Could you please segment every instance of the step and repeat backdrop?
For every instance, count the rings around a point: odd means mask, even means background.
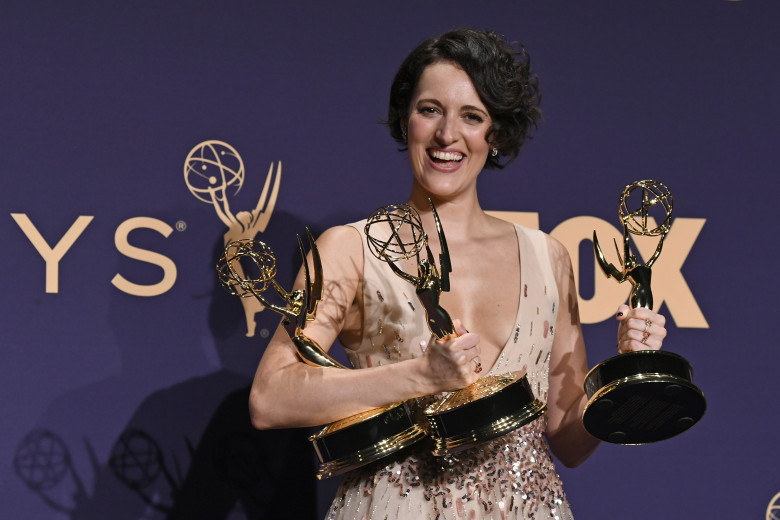
[[[626,184],[642,179],[660,179],[674,194],[673,224],[653,273],[655,304],[668,319],[667,348],[688,358],[709,405],[702,421],[681,436],[646,446],[602,445],[580,468],[559,468],[577,519],[776,518],[780,515],[778,333],[776,310],[777,207],[780,122],[780,4],[771,1],[487,2],[173,2],[6,1],[0,13],[1,312],[0,341],[0,517],[11,519],[190,519],[319,518],[330,502],[337,480],[318,482],[308,429],[253,431],[246,415],[250,379],[280,316],[222,291],[214,266],[227,240],[258,237],[275,249],[280,285],[289,288],[300,265],[295,234],[362,219],[377,207],[407,200],[411,173],[384,125],[390,81],[404,56],[423,39],[457,27],[490,28],[526,45],[541,81],[544,121],[513,164],[503,171],[484,171],[479,182],[483,207],[504,218],[549,232],[569,248],[576,273],[590,365],[615,355],[615,312],[630,290],[597,272],[591,240],[595,229],[607,257],[617,264],[612,238],[620,239],[619,196]],[[651,258],[655,245],[639,244],[639,260]]]

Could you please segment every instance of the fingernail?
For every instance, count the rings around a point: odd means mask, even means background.
[[[619,317],[621,317],[625,314],[622,312],[618,312],[617,315]]]

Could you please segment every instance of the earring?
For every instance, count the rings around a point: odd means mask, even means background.
[[[407,131],[405,126],[402,126],[401,128],[402,138],[404,143],[408,142],[407,141]]]
[[[490,152],[492,157],[496,157],[498,155],[498,151],[496,147],[492,148],[491,152]]]

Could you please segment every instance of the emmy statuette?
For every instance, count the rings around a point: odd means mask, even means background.
[[[312,279],[303,243],[298,236],[299,249],[303,259],[306,288],[288,293],[275,280],[276,260],[272,251],[265,243],[250,238],[229,242],[217,264],[218,276],[224,287],[232,294],[242,297],[254,297],[265,307],[283,315],[282,324],[292,341],[301,360],[310,366],[349,369],[328,355],[316,342],[302,333],[307,322],[315,319],[317,305],[322,296],[322,269],[320,257],[312,234],[306,229],[313,262],[314,282]],[[417,442],[427,436],[427,432],[417,425],[406,403],[401,402],[369,410],[331,423],[308,439],[313,443],[320,464],[317,478],[321,479],[340,474],[385,457]],[[261,294],[269,287],[273,287],[278,296],[284,301],[284,305],[274,304]]]
[[[454,453],[513,431],[542,415],[546,409],[546,405],[534,397],[525,373],[520,371],[482,377],[472,385],[450,393],[440,400],[425,408],[424,413],[429,423],[434,444],[433,453],[438,456]],[[430,330],[439,340],[455,332],[449,313],[438,304],[441,291],[449,291],[450,258],[441,223],[433,203],[429,199],[441,247],[439,258],[440,270],[436,265],[418,213],[407,204],[386,206],[377,210],[368,218],[365,229],[369,249],[379,259],[388,263],[394,273],[414,286],[419,300],[424,308]],[[395,262],[415,257],[417,262],[417,276],[410,275],[398,267]],[[481,366],[477,364],[476,371],[480,372]],[[427,256],[421,258],[423,249]]]
[[[692,367],[682,356],[666,351],[643,350],[619,354],[598,364],[587,374],[584,384],[588,400],[583,416],[583,423],[588,432],[599,439],[616,444],[643,444],[663,440],[682,433],[698,422],[705,412],[706,402],[700,389],[692,383]],[[629,301],[631,308],[652,308],[651,267],[660,255],[664,239],[669,231],[673,206],[673,195],[663,183],[653,180],[644,180],[632,183],[623,190],[620,201],[619,215],[623,225],[623,255],[618,254],[623,269],[619,269],[606,261],[594,231],[593,242],[598,264],[607,277],[613,277],[619,282],[629,281],[632,286]],[[654,255],[642,265],[631,251],[629,238],[631,234],[641,236],[660,237]],[[661,224],[653,227],[658,220]]]

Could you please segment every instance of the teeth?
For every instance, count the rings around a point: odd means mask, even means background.
[[[461,153],[453,152],[436,151],[432,151],[431,156],[436,159],[444,161],[460,161],[463,157]]]

